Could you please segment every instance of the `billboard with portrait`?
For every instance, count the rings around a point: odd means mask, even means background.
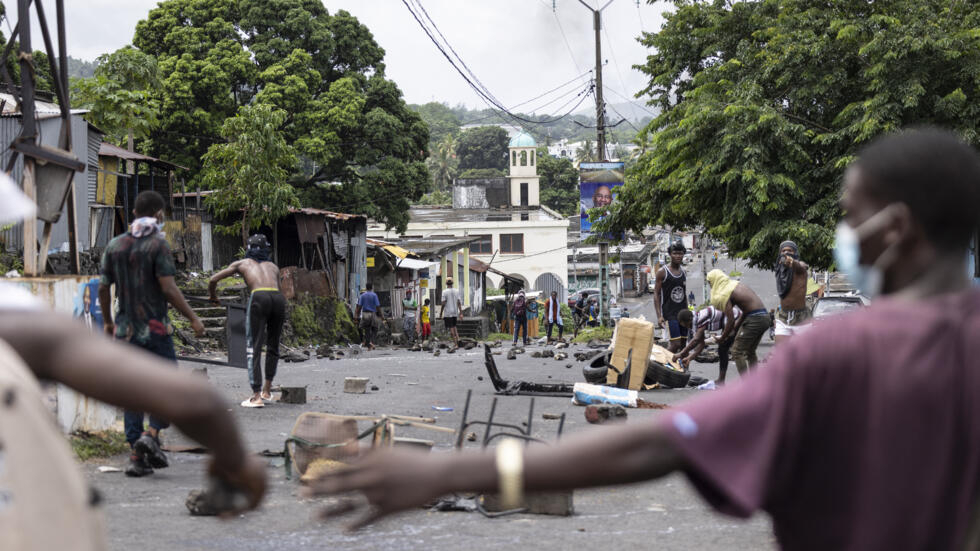
[[[593,208],[600,208],[612,204],[616,199],[619,189],[623,184],[625,173],[625,164],[621,162],[580,163],[580,229],[581,237],[584,238],[591,234],[591,223],[588,216],[588,211]]]

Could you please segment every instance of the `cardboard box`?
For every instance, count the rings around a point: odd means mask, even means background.
[[[653,323],[631,318],[619,319],[616,328],[613,345],[613,353],[609,363],[617,370],[610,369],[607,375],[607,385],[615,386],[619,375],[616,371],[623,372],[626,367],[628,354],[632,351],[631,370],[627,388],[631,390],[642,390],[647,368],[647,363],[654,345],[655,337],[654,331],[655,327]]]

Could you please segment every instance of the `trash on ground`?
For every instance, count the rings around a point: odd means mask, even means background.
[[[344,387],[343,392],[348,393],[358,393],[362,394],[366,392],[366,389],[369,379],[361,377],[346,377],[344,380]]]
[[[452,412],[453,408],[452,407],[442,406],[436,406],[435,405],[431,406],[431,408],[436,411],[445,412]]]
[[[625,422],[627,418],[627,413],[624,407],[620,405],[604,404],[594,404],[586,407],[584,414],[587,421],[592,424],[603,424],[609,422]]]
[[[702,384],[696,387],[697,389],[702,390],[714,390],[717,388],[715,383],[713,380],[709,380],[709,381]]]
[[[573,404],[578,405],[605,404],[612,404],[621,405],[625,407],[637,407],[638,392],[634,390],[623,389],[609,386],[597,385],[586,383],[575,383],[573,389]]]
[[[118,467],[106,466],[101,466],[97,468],[100,473],[107,473],[122,472],[122,469],[116,468]]]

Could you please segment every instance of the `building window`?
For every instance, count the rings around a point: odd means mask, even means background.
[[[527,158],[527,151],[521,151],[520,154],[520,165],[523,166],[527,166],[528,159]]]
[[[503,254],[524,254],[523,234],[500,234],[500,252]]]
[[[512,166],[516,166],[517,164],[517,155],[516,151],[512,151],[511,153],[512,161]]]
[[[470,254],[492,254],[492,235],[480,235],[480,240],[471,243],[469,247]]]
[[[533,149],[530,153],[530,165],[533,166],[534,166],[535,162],[535,152]]]

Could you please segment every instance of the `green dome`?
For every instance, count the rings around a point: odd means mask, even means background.
[[[512,138],[509,143],[508,147],[512,148],[519,147],[536,147],[536,142],[532,136],[525,132],[521,131]]]

